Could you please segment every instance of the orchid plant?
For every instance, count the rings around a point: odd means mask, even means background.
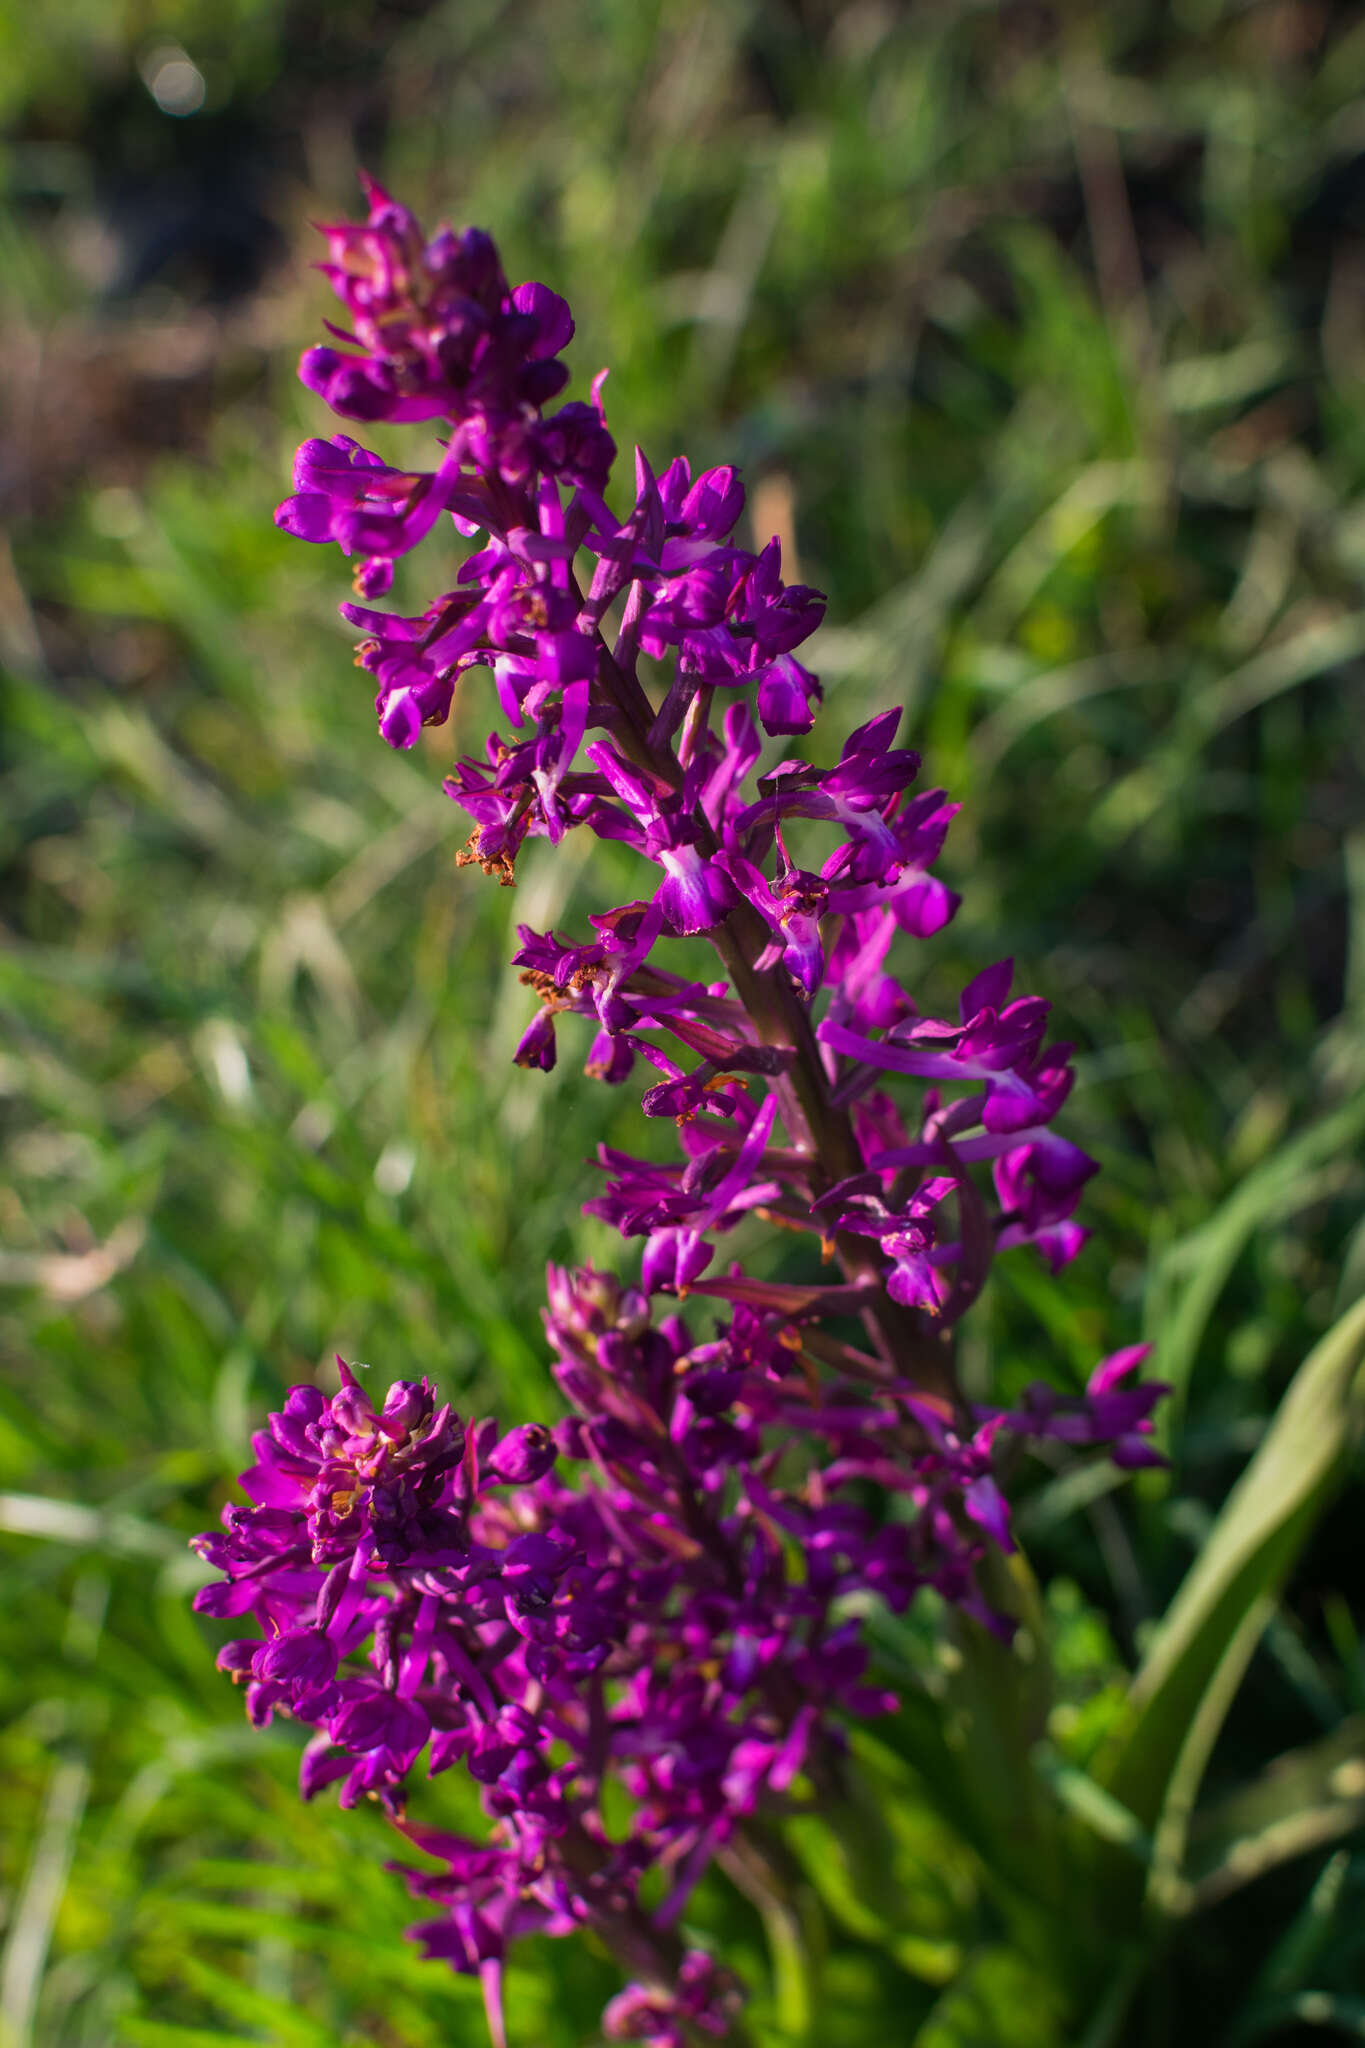
[[[336,1393],[299,1385],[258,1438],[246,1495],[196,1547],[220,1577],[197,1596],[201,1612],[255,1623],[220,1653],[258,1725],[283,1712],[310,1726],[301,1791],[375,1798],[424,1865],[408,1869],[424,1952],[481,1979],[498,2043],[504,1956],[521,1936],[594,1930],[629,1980],[604,2013],[606,2036],[676,2045],[739,2033],[744,1991],[726,1963],[682,1934],[690,1894],[713,1862],[742,1875],[775,1812],[839,1803],[849,1783],[849,1727],[898,1705],[869,1652],[868,1614],[903,1614],[925,1588],[1007,1644],[1016,1624],[994,1562],[1015,1547],[1004,1478],[1030,1446],[1102,1447],[1120,1468],[1158,1463],[1141,1347],[1100,1360],[1080,1396],[1037,1383],[1009,1406],[966,1397],[953,1342],[998,1253],[1064,1267],[1085,1239],[1075,1211],[1096,1164],[1057,1128],[1073,1079],[1068,1047],[1046,1042],[1047,1002],[1012,994],[1008,959],[975,976],[949,1018],[922,1009],[899,951],[942,930],[959,900],[933,872],[956,807],[919,777],[890,708],[850,733],[833,762],[808,742],[822,689],[799,657],[825,611],[818,591],[783,581],[780,543],[739,544],[745,490],[733,469],[635,463],[632,503],[610,502],[615,453],[597,377],[589,401],[559,405],[571,314],[544,284],[509,285],[486,233],[422,232],[412,214],[368,181],[369,218],[329,228],[328,274],[349,324],[302,358],[302,381],[349,423],[434,423],[433,468],[398,469],[345,433],[304,443],[278,525],[353,560],[358,662],[375,679],[380,734],[400,749],[447,720],[462,675],[490,668],[504,724],[444,785],[473,828],[460,860],[511,886],[524,840],[587,830],[641,857],[639,897],[600,909],[573,935],[519,926],[516,962],[535,1007],[514,1058],[548,1070],[561,1026],[608,1085],[644,1078],[643,1115],[677,1132],[671,1157],[601,1150],[602,1190],[586,1207],[641,1249],[619,1272],[550,1270],[545,1321],[563,1412],[510,1430],[456,1414],[427,1381],[397,1381],[378,1404],[343,1363]],[[399,558],[451,527],[469,546],[445,589],[416,617],[379,609]],[[466,1840],[408,1816],[409,1784],[457,1765],[481,1788],[487,1835]]]

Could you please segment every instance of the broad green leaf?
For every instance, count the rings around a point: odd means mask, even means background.
[[[1157,1893],[1176,1884],[1190,1812],[1207,1756],[1286,1577],[1328,1498],[1360,1419],[1359,1373],[1365,1350],[1365,1303],[1360,1303],[1323,1338],[1298,1370],[1262,1443],[1237,1484],[1158,1630],[1130,1690],[1133,1719],[1107,1775],[1109,1792],[1157,1837],[1153,1884]],[[1119,1889],[1133,1894],[1137,1875],[1125,1858]]]

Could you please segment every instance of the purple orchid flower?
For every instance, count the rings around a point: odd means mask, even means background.
[[[478,668],[509,729],[454,762],[444,787],[474,828],[458,860],[511,884],[528,835],[556,844],[580,825],[652,868],[636,899],[590,914],[581,936],[520,927],[515,963],[538,1006],[512,1057],[541,1072],[555,1066],[558,1032],[584,1032],[588,1070],[618,1086],[643,1066],[645,1115],[678,1126],[675,1157],[600,1148],[606,1186],[586,1209],[641,1247],[638,1285],[592,1269],[549,1272],[545,1324],[564,1413],[552,1424],[461,1420],[426,1381],[395,1383],[378,1408],[346,1365],[335,1393],[299,1386],[257,1439],[246,1494],[195,1547],[218,1577],[196,1597],[200,1612],[246,1629],[219,1653],[257,1725],[285,1712],[313,1731],[300,1766],[302,1795],[373,1796],[405,1840],[440,1867],[404,1875],[427,1916],[411,1932],[425,1953],[481,1980],[495,2046],[502,2048],[501,1970],[516,1941],[588,1928],[620,1956],[631,1980],[603,2015],[606,2037],[677,2044],[730,2030],[739,1988],[675,1929],[709,1864],[843,1765],[844,1724],[893,1709],[861,1618],[878,1601],[901,1613],[926,1587],[1008,1639],[1012,1625],[983,1595],[983,1560],[1014,1545],[1004,1476],[1019,1445],[1106,1451],[1121,1468],[1153,1462],[1151,1411],[1164,1389],[1139,1377],[1140,1346],[1103,1360],[1081,1396],[1035,1384],[1009,1409],[966,1402],[953,1367],[952,1336],[1000,1251],[1065,1264],[1085,1240],[1076,1212],[1095,1163],[1054,1127],[1073,1081],[1068,1047],[1046,1044],[1047,1003],[1012,995],[1008,960],[977,974],[950,1019],[928,1014],[902,980],[901,948],[933,941],[959,900],[935,872],[956,807],[938,790],[911,794],[920,765],[889,709],[857,727],[830,768],[783,752],[811,733],[821,685],[795,656],[824,615],[820,592],[783,582],[778,542],[751,553],[733,538],[745,497],[734,469],[636,463],[633,502],[620,518],[606,501],[614,459],[600,389],[551,413],[574,324],[561,298],[535,282],[509,288],[494,243],[478,229],[425,235],[412,214],[367,180],[368,218],[328,228],[327,274],[350,324],[302,360],[302,380],[346,420],[442,423],[430,469],[398,469],[342,434],[303,446],[279,524],[355,557],[359,604],[345,604],[388,743],[403,748],[450,716],[457,681]],[[400,558],[436,536],[444,512],[470,549],[442,595],[414,618],[377,609]],[[491,1832],[480,1844],[409,1822],[406,1791],[416,1776],[460,1768],[476,1786]]]

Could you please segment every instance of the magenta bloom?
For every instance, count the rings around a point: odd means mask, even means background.
[[[783,580],[777,540],[752,553],[734,539],[744,493],[735,471],[636,461],[632,503],[614,513],[601,389],[548,415],[574,325],[561,299],[539,283],[510,288],[483,232],[423,234],[412,215],[368,181],[368,220],[329,228],[326,273],[348,314],[344,345],[305,354],[302,378],[346,420],[438,423],[428,469],[397,469],[344,434],[304,443],[278,524],[357,559],[357,661],[375,681],[380,734],[398,748],[447,718],[463,675],[482,667],[503,726],[451,766],[444,788],[473,826],[460,860],[512,884],[524,840],[586,828],[644,862],[632,900],[597,910],[574,935],[519,925],[515,962],[535,1003],[513,1058],[543,1072],[576,1040],[591,1072],[616,1086],[643,1070],[642,1111],[678,1132],[646,1157],[602,1147],[603,1190],[586,1206],[640,1253],[633,1284],[593,1270],[550,1271],[546,1327],[562,1416],[509,1429],[459,1419],[426,1382],[397,1382],[378,1409],[345,1364],[335,1395],[300,1386],[257,1439],[248,1498],[195,1546],[220,1577],[198,1596],[201,1612],[256,1624],[219,1654],[258,1724],[282,1711],[314,1730],[300,1768],[305,1798],[336,1782],[344,1805],[370,1794],[438,1871],[405,1871],[426,1916],[412,1931],[425,1953],[480,1978],[499,2043],[501,1963],[519,1937],[593,1927],[631,1978],[603,2015],[607,2039],[680,2044],[730,2029],[738,1986],[675,1930],[702,1875],[763,1814],[812,1795],[844,1762],[846,1724],[897,1705],[874,1668],[860,1617],[879,1602],[899,1613],[927,1586],[1006,1638],[1013,1624],[983,1596],[982,1561],[1014,1544],[1004,1476],[1030,1441],[1146,1464],[1157,1385],[1136,1377],[1141,1348],[1104,1360],[1080,1396],[1036,1383],[1009,1409],[963,1398],[951,1341],[998,1255],[1066,1265],[1086,1238],[1074,1216],[1095,1163],[1055,1127],[1073,1082],[1067,1047],[1047,1043],[1048,1003],[1011,993],[1012,962],[986,964],[946,1018],[922,1008],[913,954],[953,917],[959,898],[934,872],[957,806],[916,786],[919,755],[896,745],[898,710],[860,724],[832,761],[810,736],[821,684],[796,656],[822,619],[824,598]],[[406,1785],[458,1766],[477,1784],[491,1829],[478,1843],[410,1824]],[[473,548],[441,564],[441,592],[415,618],[375,609],[399,557],[441,537]],[[760,1248],[780,1231],[782,1279]]]

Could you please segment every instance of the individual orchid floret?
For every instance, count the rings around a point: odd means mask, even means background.
[[[252,1440],[260,1462],[243,1477],[244,1489],[261,1508],[303,1510],[313,1563],[330,1564],[353,1555],[358,1547],[389,1558],[420,1547],[446,1478],[464,1456],[464,1429],[448,1404],[439,1408],[430,1382],[395,1382],[379,1412],[345,1361],[337,1359],[341,1390],[329,1400],[315,1388],[295,1388],[283,1412]]]
[[[573,325],[562,298],[535,282],[509,290],[493,241],[477,228],[457,235],[445,228],[427,242],[411,212],[392,201],[373,180],[365,179],[371,207],[367,222],[328,227],[330,261],[321,266],[346,310],[352,329],[339,337],[358,346],[358,356],[322,347],[308,352],[300,368],[303,380],[343,416],[365,420],[423,420],[446,414],[513,427],[540,409],[568,380],[556,354],[572,337]]]
[[[845,914],[889,908],[900,928],[918,939],[931,937],[951,920],[961,898],[929,871],[941,853],[949,825],[961,807],[945,802],[943,791],[923,792],[894,813],[889,826],[896,853],[876,880],[847,880],[857,862],[857,842],[852,840],[828,859],[823,870],[831,908]]]
[[[668,924],[678,933],[687,934],[709,931],[722,922],[737,900],[735,889],[722,868],[701,851],[701,834],[696,824],[675,814],[660,817],[646,833],[644,851],[664,868],[666,878],[654,897]]]
[[[656,2048],[687,2048],[691,2030],[720,2039],[727,2033],[739,2007],[738,1989],[732,1976],[704,1951],[690,1950],[682,1960],[675,1989],[670,1992],[633,1983],[610,2001],[603,2015],[603,2032],[608,2041],[637,2041],[656,2044]]]
[[[434,472],[397,471],[348,437],[340,434],[328,441],[314,440],[304,443],[296,456],[294,472],[295,494],[278,506],[275,517],[279,529],[314,543],[336,542],[345,554],[379,559],[390,564],[422,542],[458,494],[459,464],[448,454]]]
[[[789,653],[782,653],[755,672],[757,713],[765,731],[772,736],[803,735],[810,730],[823,696],[818,678],[805,668]]]
[[[822,878],[787,865],[771,884],[758,866],[738,852],[726,850],[718,856],[718,863],[773,932],[773,943],[755,961],[761,969],[781,961],[808,998],[813,998],[826,973],[826,961],[819,923],[830,907],[829,887]]]
[[[1105,1359],[1092,1371],[1083,1396],[1063,1396],[1046,1383],[1036,1382],[1026,1389],[1019,1406],[1003,1417],[1006,1426],[1020,1434],[1079,1447],[1105,1445],[1113,1462],[1124,1470],[1163,1465],[1165,1460],[1150,1441],[1154,1429],[1153,1410],[1170,1388],[1163,1382],[1137,1379],[1133,1377],[1150,1352],[1149,1344],[1124,1348]]]

